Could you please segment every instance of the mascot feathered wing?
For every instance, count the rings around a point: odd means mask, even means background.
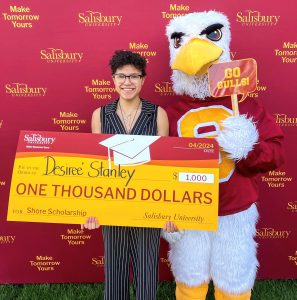
[[[215,137],[220,146],[219,228],[217,232],[186,230],[173,233],[162,233],[170,245],[169,257],[176,282],[176,300],[205,299],[210,279],[214,283],[216,300],[243,299],[250,299],[251,291],[255,280],[258,263],[256,256],[255,228],[258,217],[257,208],[255,204],[258,198],[258,190],[255,176],[259,173],[277,168],[283,161],[282,142],[283,136],[281,130],[275,125],[275,121],[265,110],[259,101],[249,100],[240,103],[240,116],[233,116],[230,97],[214,99],[209,96],[207,69],[215,62],[230,61],[230,52],[229,47],[231,36],[228,19],[224,14],[213,11],[193,13],[173,19],[167,27],[167,34],[170,45],[170,65],[173,71],[172,76],[173,88],[176,94],[181,95],[180,101],[167,108],[170,121],[170,129],[171,135],[186,137]]]

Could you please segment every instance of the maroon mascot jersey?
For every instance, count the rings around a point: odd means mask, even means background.
[[[283,163],[283,153],[281,145],[283,138],[283,134],[280,128],[276,124],[272,116],[266,112],[264,108],[258,101],[248,99],[239,105],[240,114],[244,114],[255,123],[259,133],[259,141],[249,153],[246,158],[236,162],[228,158],[228,154],[222,151],[220,154],[220,177],[219,200],[219,215],[229,215],[246,209],[258,199],[258,187],[256,175],[276,168]],[[221,122],[226,118],[232,116],[231,101],[230,97],[217,99],[211,98],[202,101],[188,97],[181,97],[181,100],[175,104],[166,108],[169,117],[170,125],[170,135],[184,137],[215,137],[217,132],[222,128]]]

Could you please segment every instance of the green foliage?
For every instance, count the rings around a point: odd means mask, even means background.
[[[36,284],[16,285],[10,284],[4,285],[0,285],[0,300],[102,300],[103,298],[104,285],[95,283],[91,284],[75,284]],[[266,280],[264,281],[257,281],[254,288],[252,296],[252,300],[297,300],[297,280]],[[171,282],[163,282],[159,284],[157,298],[159,300],[175,300],[175,285]],[[207,300],[214,300],[213,291],[213,286],[211,285],[207,296]],[[134,300],[132,287],[130,291],[131,300]]]

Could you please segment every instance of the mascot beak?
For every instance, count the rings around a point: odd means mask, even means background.
[[[210,42],[196,38],[191,40],[185,45],[181,48],[172,64],[171,68],[174,70],[178,70],[192,76],[197,75],[201,75],[207,72],[208,68],[219,59],[223,51],[221,48]]]

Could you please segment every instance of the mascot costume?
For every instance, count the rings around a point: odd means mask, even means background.
[[[215,287],[215,300],[221,300],[238,299],[243,300],[250,299],[256,275],[258,264],[256,253],[257,244],[254,240],[256,230],[255,226],[258,218],[258,211],[255,203],[258,198],[258,189],[255,176],[259,173],[277,168],[283,161],[282,141],[283,137],[282,131],[276,126],[273,118],[265,110],[258,100],[248,99],[239,105],[240,116],[233,116],[230,97],[212,98],[209,93],[207,69],[214,63],[230,61],[230,53],[229,46],[231,37],[228,19],[224,14],[213,11],[188,14],[174,19],[168,24],[166,32],[170,45],[170,65],[173,71],[172,76],[173,89],[177,95],[181,95],[180,101],[168,108],[171,135],[183,137],[214,137],[220,145],[219,227],[217,232],[188,230],[171,233],[164,232],[163,236],[170,244],[169,258],[176,283],[176,300],[205,300],[208,289],[208,283],[212,280]]]

